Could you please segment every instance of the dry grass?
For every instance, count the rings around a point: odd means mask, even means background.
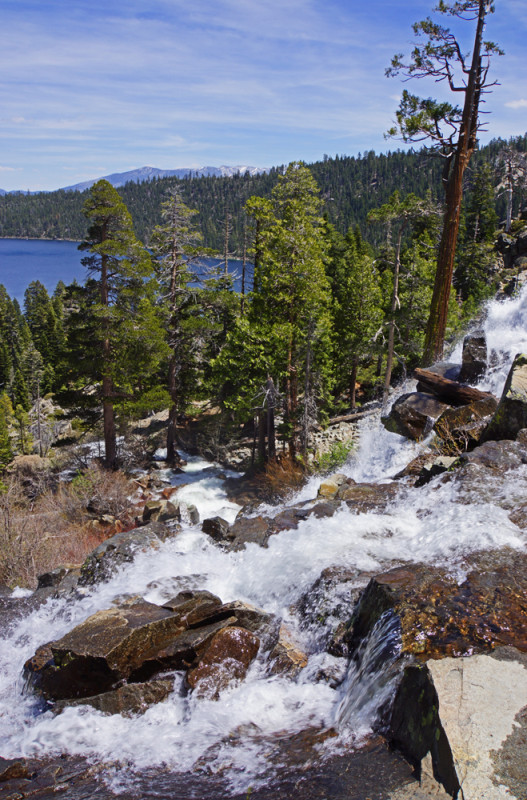
[[[300,489],[305,482],[306,478],[306,472],[303,465],[289,456],[283,455],[274,460],[267,463],[264,471],[258,478],[262,494],[267,499],[272,501],[286,497],[294,491]]]
[[[81,564],[92,549],[119,530],[125,530],[134,526],[128,499],[132,492],[129,481],[120,473],[110,473],[93,466],[69,484],[61,484],[56,491],[48,489],[36,498],[29,496],[23,483],[18,476],[11,476],[0,493],[0,582],[12,587],[16,585],[34,588],[39,575],[63,564]],[[115,523],[101,524],[96,519],[104,514],[110,515],[115,518]]]

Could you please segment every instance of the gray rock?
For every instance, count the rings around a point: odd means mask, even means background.
[[[88,705],[105,714],[120,714],[126,717],[142,714],[151,706],[166,699],[173,690],[174,682],[172,678],[144,683],[133,683],[122,686],[115,690],[89,697],[78,699],[71,699],[58,701],[53,708],[54,713],[61,713],[66,707],[73,706]]]
[[[175,533],[166,526],[159,522],[153,522],[145,526],[126,532],[119,533],[104,542],[92,551],[81,567],[81,576],[78,584],[82,586],[92,585],[100,581],[108,581],[122,564],[132,562],[136,553],[159,547],[160,543]]]
[[[480,441],[510,439],[515,439],[519,431],[527,427],[527,354],[518,354],[515,358],[506,381],[503,392],[496,411],[487,428],[483,433]]]
[[[463,343],[462,367],[457,380],[462,383],[475,384],[484,375],[487,368],[487,345],[485,333],[480,329],[466,336]]]
[[[430,433],[435,423],[449,406],[431,395],[420,392],[415,392],[403,395],[395,401],[388,416],[382,418],[382,422],[388,430],[411,439],[418,440]]]

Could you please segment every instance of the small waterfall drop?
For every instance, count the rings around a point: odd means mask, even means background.
[[[459,502],[457,485],[432,481],[428,487],[405,490],[382,511],[353,513],[344,505],[334,516],[321,520],[311,516],[296,527],[271,536],[267,549],[252,544],[237,552],[221,550],[197,526],[185,525],[181,533],[156,550],[140,554],[111,579],[76,598],[52,599],[2,631],[0,646],[0,733],[5,757],[66,753],[87,756],[94,760],[125,763],[138,770],[162,765],[176,771],[193,770],[205,760],[212,771],[225,771],[232,786],[239,790],[255,783],[267,768],[265,740],[308,729],[338,728],[342,741],[367,734],[374,723],[377,709],[388,700],[396,676],[393,666],[397,652],[397,624],[386,614],[351,665],[344,683],[335,689],[315,667],[326,658],[315,637],[332,633],[321,624],[316,630],[303,627],[295,609],[324,569],[338,567],[370,574],[396,563],[424,562],[445,565],[455,572],[469,551],[504,547],[526,548],[525,534],[509,519],[505,508],[491,499],[482,504]],[[224,692],[217,701],[198,699],[179,690],[182,676],[174,676],[175,692],[139,717],[106,716],[88,707],[69,708],[57,716],[42,710],[33,696],[22,693],[22,665],[43,643],[57,639],[98,610],[109,608],[116,597],[128,593],[138,594],[156,604],[172,596],[183,579],[188,587],[212,590],[225,602],[242,599],[286,620],[310,657],[310,666],[297,681],[267,673],[264,654],[251,667],[245,681]],[[357,482],[387,482],[417,454],[421,446],[385,431],[376,414],[366,418],[360,428],[360,443],[342,470]],[[500,394],[515,353],[527,350],[527,287],[513,300],[489,303],[484,324],[492,357],[491,368],[480,387]],[[238,507],[227,502],[219,473],[196,461],[174,483],[187,483],[180,497],[199,506],[203,515],[219,514],[234,519]],[[291,502],[314,499],[319,480],[313,479]],[[234,753],[229,737],[240,742]],[[520,489],[527,494],[527,474]],[[452,356],[460,358],[460,346]]]

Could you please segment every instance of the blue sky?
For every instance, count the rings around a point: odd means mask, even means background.
[[[329,155],[396,149],[400,144],[382,138],[393,119],[403,84],[383,74],[394,52],[409,52],[413,39],[410,23],[428,16],[433,4],[414,0],[282,0],[26,0],[0,0],[0,187],[4,189],[52,189],[107,174],[149,165],[167,169],[227,164],[273,166],[300,159],[310,162]],[[527,131],[527,0],[496,0],[496,12],[489,20],[487,35],[505,49],[506,55],[493,61],[492,76],[501,83],[487,98],[489,137],[518,135]],[[440,86],[414,81],[407,87],[423,96],[439,96]],[[471,25],[465,22],[460,29],[470,44]]]

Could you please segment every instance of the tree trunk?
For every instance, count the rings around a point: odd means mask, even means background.
[[[110,373],[111,355],[109,324],[108,318],[103,318],[102,323],[104,339],[102,345],[102,390],[103,412],[103,425],[105,448],[105,455],[104,464],[107,469],[117,469],[117,450],[113,395],[114,391],[113,381]],[[108,308],[109,302],[108,273],[108,258],[104,253],[101,258],[101,305]],[[101,241],[106,238],[106,230],[103,226]]]
[[[456,405],[465,405],[477,401],[487,399],[493,395],[451,380],[430,371],[422,369],[414,369],[414,376],[419,382],[417,387],[418,391],[422,391],[432,394],[448,404]]]
[[[452,155],[452,161],[445,187],[446,197],[446,204],[443,227],[439,249],[434,287],[425,337],[423,364],[429,364],[442,358],[445,338],[450,294],[459,226],[463,191],[463,175],[476,145],[482,73],[481,50],[485,18],[487,13],[485,0],[480,0],[471,66],[465,91],[465,98],[458,140]]]
[[[267,403],[267,434],[268,456],[269,461],[276,460],[276,446],[275,423],[275,414],[276,392],[273,380],[270,376],[267,381],[266,389]]]
[[[260,464],[264,464],[266,461],[266,419],[263,410],[261,410],[258,417],[259,429],[258,452],[258,457]]]
[[[350,399],[351,409],[353,412],[356,408],[356,383],[358,367],[358,358],[354,357],[352,361],[352,367],[350,379]]]
[[[386,400],[391,382],[391,377],[393,365],[395,326],[395,315],[398,304],[398,294],[400,267],[400,257],[402,238],[403,232],[406,226],[406,220],[401,226],[399,230],[396,248],[394,268],[393,289],[391,303],[391,315],[389,324],[388,347],[386,369],[383,396],[383,400]]]

